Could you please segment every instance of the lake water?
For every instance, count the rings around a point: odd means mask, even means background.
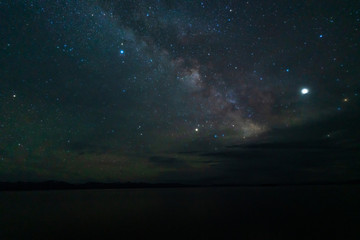
[[[56,191],[0,192],[0,239],[120,239],[125,236],[129,239],[146,239],[155,236],[155,239],[208,239],[213,236],[219,239],[321,239],[329,238],[336,239],[360,239],[360,186],[320,186],[316,187],[302,186],[298,187],[246,187],[200,188],[151,189],[84,190]]]

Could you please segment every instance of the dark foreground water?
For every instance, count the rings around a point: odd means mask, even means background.
[[[207,239],[215,237],[219,239],[354,239],[360,239],[360,186],[326,186],[312,187],[287,187],[249,188],[251,187],[158,189],[84,190],[60,191],[8,192],[0,192],[0,239],[124,239],[146,239],[152,237],[164,239]]]

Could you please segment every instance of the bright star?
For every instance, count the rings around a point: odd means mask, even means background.
[[[197,128],[194,130],[197,132],[200,130]]]
[[[309,93],[309,89],[305,88],[301,89],[301,94],[304,95],[308,94]]]
[[[120,54],[124,54],[124,50],[120,50]]]

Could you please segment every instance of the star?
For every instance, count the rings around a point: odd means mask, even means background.
[[[301,94],[304,95],[309,94],[309,89],[307,88],[302,88],[301,90]]]

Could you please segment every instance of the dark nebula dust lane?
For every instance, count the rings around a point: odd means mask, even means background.
[[[259,182],[331,179],[357,178],[359,138],[358,129],[360,88],[359,51],[360,5],[358,1],[201,1],[129,1],[94,0],[90,1],[2,0],[0,7],[0,181],[36,180],[95,181],[198,182]],[[303,152],[309,145],[317,146],[321,154]],[[288,148],[287,142],[297,143],[297,150]],[[343,162],[328,156],[345,156]],[[273,152],[266,146],[275,146]]]

